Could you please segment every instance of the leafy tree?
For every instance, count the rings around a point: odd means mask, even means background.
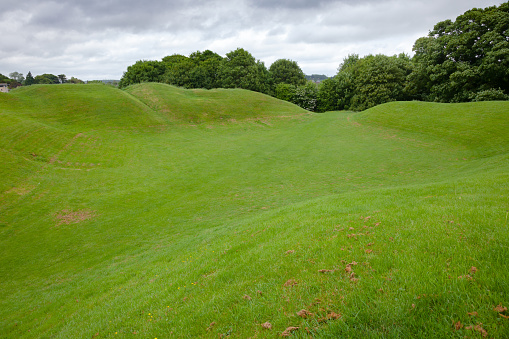
[[[13,72],[9,74],[9,77],[13,80],[19,83],[22,83],[25,79],[22,73],[17,72]]]
[[[360,59],[354,64],[347,67],[351,72],[353,78],[354,92],[350,102],[349,108],[355,110],[362,110],[387,102],[407,99],[404,90],[406,86],[407,78],[411,71],[410,61],[409,57],[403,54],[391,57],[379,54],[374,56],[370,55]]]
[[[317,111],[320,112],[333,111],[341,109],[345,107],[340,107],[342,96],[343,98],[338,76],[337,77],[329,78],[322,81],[318,88],[317,101]]]
[[[165,72],[163,78],[163,82],[173,85],[188,88],[193,88],[190,78],[190,73],[195,66],[192,60],[185,56],[179,54],[175,54],[163,58],[162,61],[165,67]]]
[[[338,69],[338,72],[342,72],[351,70],[357,63],[360,59],[358,54],[350,54],[345,58],[344,58]]]
[[[143,82],[161,82],[166,69],[164,63],[159,61],[144,61],[140,60],[133,65],[128,67],[127,71],[123,75],[119,83],[119,88],[123,88],[130,85]]]
[[[270,86],[269,73],[262,61],[258,61],[247,51],[241,48],[239,48],[234,51],[227,53],[225,58],[221,61],[218,70],[221,87],[226,88],[241,88],[264,93],[270,93]]]
[[[30,71],[29,71],[27,75],[25,81],[25,85],[27,86],[31,86],[29,85],[35,84],[35,80]]]
[[[293,98],[294,98],[297,87],[295,85],[284,83],[280,83],[276,85],[274,93],[274,96],[279,99],[291,102],[293,102]]]
[[[193,53],[188,58],[193,61],[195,65],[190,74],[190,83],[192,86],[192,88],[204,88],[209,89],[219,87],[219,83],[218,72],[219,66],[223,58],[216,53],[209,50],[202,52],[198,51]]]
[[[70,83],[73,84],[84,84],[84,81],[81,80],[74,77],[71,77],[71,79],[67,81]]]
[[[475,102],[480,101],[505,101],[509,100],[509,95],[505,94],[501,89],[490,89],[486,90],[480,91],[471,96],[471,100]]]
[[[58,77],[61,84],[62,82],[62,84],[67,82],[67,79],[65,74],[62,74],[58,75]]]
[[[302,70],[298,65],[297,62],[286,59],[278,59],[270,66],[269,70],[272,80],[275,85],[282,83],[298,86],[306,84],[306,78]]]
[[[301,107],[307,110],[311,111],[315,111],[317,107],[318,88],[316,84],[310,81],[304,85],[296,87],[295,93],[293,97],[292,102]]]
[[[437,23],[427,36],[417,40],[414,45],[414,71],[410,77],[410,91],[417,97],[424,100],[444,102],[459,102],[472,100],[478,92],[492,89],[496,90],[500,89],[507,95],[509,90],[509,39],[507,33],[509,29],[509,3],[505,2],[498,7],[494,6],[483,9],[474,8],[457,17],[455,21],[447,20]]]
[[[58,77],[52,74],[43,74],[41,75],[37,75],[34,79],[35,83],[38,84],[60,84],[60,81]]]

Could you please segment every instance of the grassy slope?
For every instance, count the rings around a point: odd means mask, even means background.
[[[296,119],[280,119],[292,112],[290,106],[278,108],[276,102],[268,98],[270,108],[258,112],[264,119],[256,119],[243,107],[227,113],[210,102],[236,102],[248,92],[225,91],[222,101],[216,97],[223,91],[187,91],[156,85],[144,85],[128,89],[138,100],[106,86],[63,87],[40,86],[38,94],[15,91],[0,98],[2,126],[2,160],[13,159],[23,166],[0,166],[10,181],[2,187],[0,214],[0,320],[0,330],[7,337],[117,337],[215,337],[219,335],[277,337],[287,326],[298,326],[295,337],[307,337],[306,327],[318,337],[476,336],[482,333],[465,327],[479,324],[492,337],[502,337],[509,332],[509,322],[492,309],[498,304],[509,305],[506,261],[508,257],[508,103],[482,103],[463,105],[396,103],[380,106],[363,113],[337,113],[306,115],[294,106]],[[59,110],[61,98],[88,104],[86,120],[81,110]],[[46,96],[53,98],[53,109],[37,110],[36,101],[42,108]],[[27,125],[35,131],[23,140],[16,138]],[[304,320],[295,313],[303,308],[315,314]],[[198,126],[171,123],[185,120],[187,113]],[[37,146],[46,157],[25,155]],[[333,311],[342,315],[341,319],[324,321]],[[108,97],[120,98],[118,104],[108,107]],[[259,326],[268,320],[273,325],[270,331]],[[354,277],[344,270],[353,261]],[[465,326],[457,332],[452,324],[459,321]],[[169,111],[185,113],[180,118]]]
[[[264,122],[268,118],[273,119],[277,117],[284,118],[292,118],[302,115],[307,112],[290,103],[281,101],[259,93],[240,89],[220,89],[206,90],[200,89],[188,90],[160,83],[150,83],[130,86],[125,90],[171,121],[194,123],[205,123],[219,120],[223,122],[252,121]]]

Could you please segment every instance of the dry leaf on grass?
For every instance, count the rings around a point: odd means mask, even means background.
[[[289,279],[289,280],[285,282],[283,286],[286,287],[293,287],[293,286],[298,284],[298,282],[297,281],[293,279]]]
[[[209,328],[208,326],[207,331],[211,331],[212,329],[216,324],[217,323],[213,322],[211,324],[210,322]]]
[[[475,267],[473,265],[470,270],[470,273],[474,274],[475,273],[479,270]]]
[[[503,307],[502,304],[497,305],[494,309],[494,311],[495,311],[499,313],[501,313],[507,311],[507,307]]]
[[[470,316],[478,316],[478,314],[475,310],[474,312],[468,312],[467,314]]]
[[[460,323],[462,322],[459,321],[455,323],[454,326],[455,330],[459,330],[463,328],[464,325]]]
[[[370,249],[366,249],[365,252],[366,253],[368,254],[373,252],[374,251]]]
[[[322,269],[317,272],[324,273],[335,272],[333,271],[335,270]]]
[[[299,327],[289,327],[283,332],[282,332],[281,336],[286,337],[291,335],[291,332],[295,331],[299,329]]]
[[[327,316],[327,319],[332,320],[336,320],[340,318],[341,316],[341,315],[334,312],[330,312]]]
[[[289,250],[284,253],[286,254],[291,254],[295,252],[294,250]]]
[[[308,316],[310,317],[314,315],[310,312],[304,309],[303,309],[298,312],[297,311],[297,315],[303,318],[307,318]]]
[[[243,296],[243,299],[247,300],[251,300],[252,298],[248,295],[247,294]]]
[[[319,324],[320,323],[323,323],[332,320],[336,320],[340,318],[341,316],[341,315],[332,311],[331,311],[326,315],[328,316],[318,319]]]
[[[467,327],[464,328],[467,330],[474,330],[482,334],[483,337],[487,337],[488,335],[487,331],[482,328],[482,323],[480,323],[476,325],[475,326],[471,325]]]
[[[262,324],[261,323],[262,328],[267,329],[272,329],[272,326],[270,322],[266,322]]]

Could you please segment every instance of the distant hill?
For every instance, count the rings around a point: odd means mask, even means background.
[[[328,76],[321,74],[322,75],[317,74],[314,74],[310,75],[305,75],[306,79],[309,80],[316,82],[320,82],[324,80],[329,78]]]

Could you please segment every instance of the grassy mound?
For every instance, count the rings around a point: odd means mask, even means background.
[[[446,139],[452,142],[463,145],[469,149],[485,153],[506,153],[509,149],[509,105],[505,102],[485,102],[454,104],[443,104],[420,102],[395,102],[377,106],[368,110],[357,120],[371,125],[428,135],[441,139]]]
[[[124,92],[112,87],[98,84],[85,86],[66,84],[61,86],[41,85],[22,87],[0,98],[0,107],[10,106],[9,111],[21,116],[55,127],[73,131],[77,130],[82,131],[99,128],[120,127],[139,127],[160,124],[166,122],[159,115],[131,96]]]
[[[159,83],[144,83],[129,87],[125,90],[156,111],[162,113],[171,121],[177,121],[195,123],[202,123],[222,121],[227,122],[233,122],[247,120],[267,121],[276,118],[294,118],[307,112],[293,104],[256,92],[240,89],[221,89],[205,90],[201,89],[189,90]]]
[[[305,119],[266,118],[303,115],[300,109],[268,99],[260,120],[244,108],[220,110],[207,95],[237,98],[231,102],[253,100],[249,91],[188,91],[146,83],[123,93],[113,89],[110,94],[124,98],[131,109],[124,120],[116,116],[122,112],[105,103],[104,113],[89,112],[97,121],[87,124],[69,115],[70,110],[80,117],[82,109],[59,109],[58,99],[53,103],[55,110],[38,114],[28,95],[15,91],[1,98],[1,173],[10,180],[0,188],[0,332],[7,338],[34,337],[75,338],[144,337],[148,338],[245,337],[271,338],[287,334],[296,337],[483,337],[504,338],[509,331],[509,288],[507,262],[509,255],[508,211],[509,157],[506,135],[507,103],[448,104],[392,103],[361,113],[339,112],[306,115]],[[187,114],[201,112],[191,119],[167,113],[176,108]],[[40,146],[45,158],[26,153]],[[85,91],[98,91],[105,86],[82,87]],[[5,165],[11,158],[25,165]],[[215,114],[203,115],[209,108]]]

